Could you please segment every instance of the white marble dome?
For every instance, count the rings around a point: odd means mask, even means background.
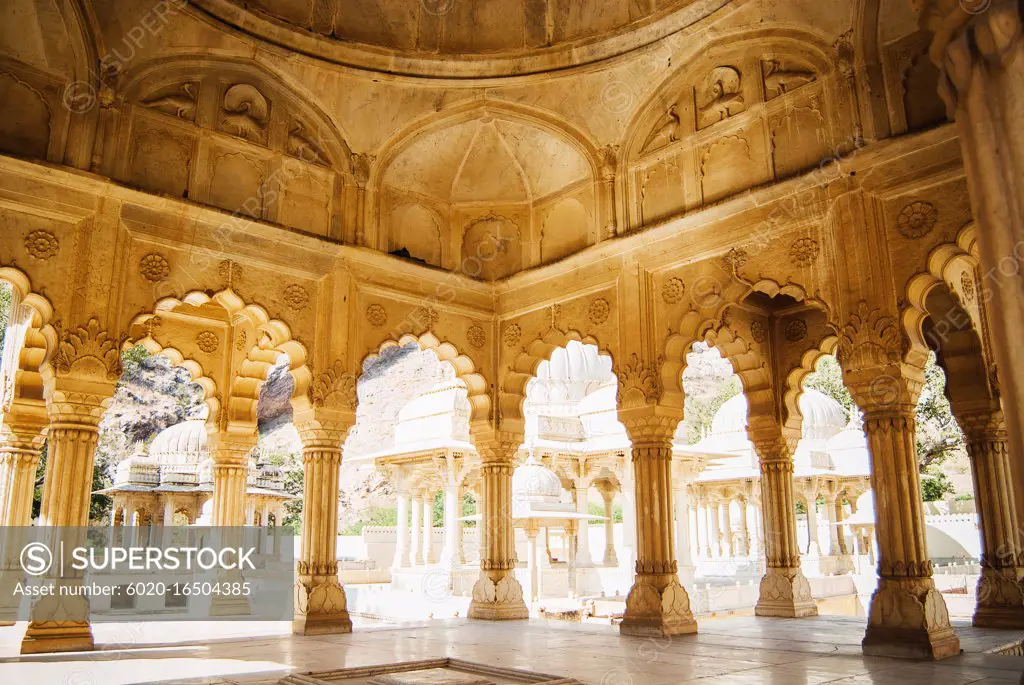
[[[800,397],[799,404],[803,418],[802,427],[802,437],[812,439],[828,439],[844,430],[847,425],[849,418],[845,410],[838,402],[817,390],[806,389]],[[716,413],[712,421],[712,436],[721,436],[746,432],[748,405],[745,396],[741,393],[726,401]]]
[[[160,464],[198,464],[208,453],[206,422],[202,419],[185,420],[160,432],[149,447],[149,457]]]
[[[562,492],[561,482],[556,474],[550,469],[544,466],[531,455],[528,460],[514,471],[512,478],[512,496],[514,501],[543,501],[556,502],[560,499]]]

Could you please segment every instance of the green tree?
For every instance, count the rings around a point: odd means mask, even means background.
[[[966,447],[965,439],[952,413],[951,407],[945,392],[945,374],[937,362],[935,354],[931,352],[925,367],[925,381],[916,410],[916,444],[919,469],[922,474],[929,472],[955,454],[964,454]]]
[[[9,319],[13,293],[10,285],[4,282],[0,281],[0,350],[2,350],[3,343]]]
[[[840,365],[834,355],[824,355],[818,361],[813,372],[809,373],[804,380],[803,387],[807,389],[814,389],[837,401],[850,414],[857,409],[852,396],[844,384]]]
[[[935,471],[921,477],[921,485],[922,499],[927,502],[936,501],[943,499],[945,495],[954,493],[955,489],[953,484],[945,473],[939,471]]]

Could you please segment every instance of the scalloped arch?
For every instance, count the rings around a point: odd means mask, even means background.
[[[541,363],[550,360],[555,350],[565,347],[571,340],[596,346],[600,355],[614,359],[613,354],[594,337],[574,330],[562,331],[552,329],[523,347],[516,355],[502,381],[499,399],[500,414],[502,427],[508,425],[517,430],[522,429],[524,420],[524,404],[526,400],[526,389],[529,382],[534,378]]]
[[[219,416],[220,404],[215,380],[207,374],[201,364],[197,361],[187,357],[175,347],[162,345],[148,334],[145,338],[132,342],[127,340],[122,349],[122,353],[135,345],[140,345],[152,355],[166,358],[172,366],[185,369],[190,375],[193,383],[201,387],[204,394],[203,401],[207,408],[207,423],[215,425]]]
[[[228,401],[219,408],[226,410],[226,421],[256,424],[260,391],[272,368],[284,354],[289,358],[289,370],[295,382],[291,403],[296,412],[308,407],[308,393],[313,379],[307,364],[307,349],[301,342],[293,338],[289,326],[281,320],[271,319],[267,311],[259,305],[247,303],[232,290],[223,290],[211,295],[201,291],[192,291],[180,298],[168,297],[157,302],[153,313],[142,314],[133,319],[132,325],[142,324],[153,315],[171,311],[183,305],[199,307],[213,303],[224,309],[233,324],[246,323],[252,326],[257,335],[255,341],[248,347],[229,388]]]
[[[397,339],[386,339],[377,346],[377,350],[366,355],[361,362],[360,369],[364,368],[367,362],[377,359],[385,350],[416,344],[420,350],[429,350],[434,353],[440,363],[451,366],[460,382],[465,386],[471,410],[470,422],[487,421],[491,414],[491,399],[489,395],[489,385],[485,377],[479,372],[476,364],[471,357],[460,352],[458,348],[451,343],[441,340],[429,331],[420,335],[406,334]]]
[[[976,230],[972,222],[961,228],[955,241],[938,245],[928,254],[924,271],[911,278],[907,285],[907,307],[901,318],[904,329],[911,343],[904,359],[910,364],[923,367],[930,350],[925,338],[924,325],[929,316],[926,303],[927,298],[935,288],[945,285],[964,302],[966,298],[959,276],[964,273],[969,273],[972,280],[979,264]],[[972,325],[976,332],[984,328],[971,308],[965,307],[972,319]],[[982,297],[979,290],[975,296]]]
[[[799,430],[802,424],[802,413],[799,406],[799,401],[805,390],[803,386],[804,380],[807,376],[814,371],[819,360],[826,355],[834,355],[838,346],[838,335],[829,335],[824,337],[817,347],[808,350],[801,356],[800,363],[787,374],[785,382],[785,391],[783,397],[787,427]]]
[[[30,277],[21,270],[12,266],[0,266],[0,280],[9,284],[18,294],[22,304],[31,310],[31,319],[19,357],[19,366],[15,384],[16,396],[30,396],[41,400],[44,395],[46,386],[52,379],[52,371],[48,364],[57,347],[58,339],[56,330],[51,323],[54,319],[55,311],[49,300],[32,289]]]

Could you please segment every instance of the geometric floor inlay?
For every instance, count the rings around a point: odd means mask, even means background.
[[[506,669],[453,659],[435,659],[386,665],[289,675],[279,681],[279,685],[403,685],[511,685],[539,683],[546,685],[581,685],[577,680],[527,671]]]

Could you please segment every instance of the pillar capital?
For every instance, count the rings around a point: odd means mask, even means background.
[[[514,464],[516,454],[523,441],[523,435],[504,431],[494,431],[477,439],[475,444],[483,464]]]
[[[646,405],[642,407],[619,410],[619,419],[623,424],[634,448],[645,447],[671,448],[677,426],[683,417],[677,408],[658,405]]]

